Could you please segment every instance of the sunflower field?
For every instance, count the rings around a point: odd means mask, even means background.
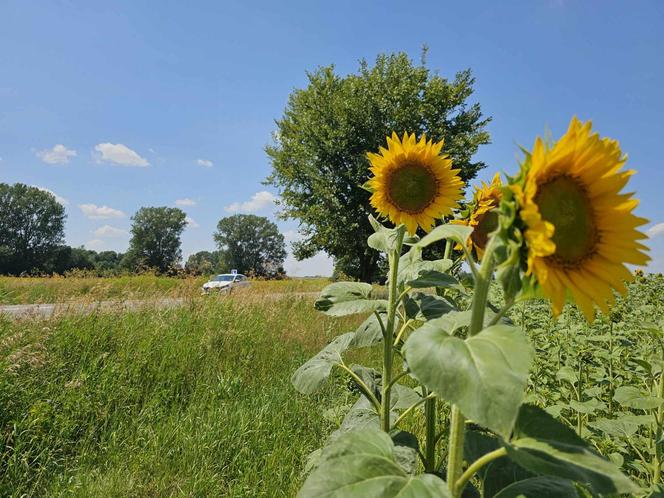
[[[464,201],[459,173],[444,152],[444,144],[406,133],[387,137],[387,147],[368,155],[372,176],[365,185],[378,218],[369,217],[375,231],[367,241],[369,247],[384,254],[388,262],[387,296],[364,283],[340,282],[324,287],[315,308],[333,318],[363,313],[367,318],[357,329],[338,336],[293,374],[292,383],[299,392],[310,395],[322,388],[334,368],[347,378],[359,395],[354,403],[336,408],[343,414],[339,426],[309,458],[300,496],[487,497],[661,496],[664,437],[664,338],[661,313],[662,278],[633,273],[627,265],[645,265],[649,260],[640,227],[648,221],[632,213],[639,201],[623,190],[634,170],[623,170],[626,159],[617,141],[599,136],[590,125],[573,118],[565,135],[551,144],[538,138],[514,175],[476,187],[472,200]],[[352,349],[372,347],[380,351],[382,368],[351,364]],[[444,244],[444,258],[426,261],[423,250],[435,244]],[[625,302],[629,284],[637,277],[639,286]]]

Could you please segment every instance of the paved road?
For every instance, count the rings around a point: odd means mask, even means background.
[[[32,304],[10,305],[0,305],[0,314],[14,319],[27,318],[45,319],[69,313],[82,314],[87,314],[99,311],[111,311],[123,310],[134,311],[146,308],[154,308],[161,309],[172,308],[184,305],[191,301],[183,298],[164,298],[153,300],[127,300],[123,301],[111,300],[83,303],[78,302],[66,303]],[[276,293],[257,295],[248,293],[247,297],[272,300],[283,299],[289,297],[318,297],[318,292],[300,292],[296,293]]]

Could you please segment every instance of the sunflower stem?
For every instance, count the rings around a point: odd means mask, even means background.
[[[469,337],[476,335],[483,329],[485,312],[488,299],[488,294],[495,265],[493,254],[497,241],[497,237],[491,237],[483,256],[480,268],[476,276],[471,308],[471,320],[469,328]],[[451,415],[448,456],[447,482],[453,498],[458,498],[461,492],[455,484],[462,474],[463,466],[463,454],[465,434],[465,418],[457,404],[453,405]]]
[[[390,269],[388,297],[388,313],[384,340],[382,385],[381,402],[381,429],[386,432],[389,432],[391,427],[390,418],[391,399],[392,378],[393,346],[395,323],[395,319],[398,303],[398,284],[397,279],[399,262],[405,231],[403,225],[398,227],[398,231],[396,244],[394,248],[388,256]]]
[[[426,432],[425,461],[425,472],[432,473],[436,471],[436,423],[437,401],[434,395],[430,393],[424,388],[426,393],[425,410]]]
[[[454,243],[451,239],[446,239],[446,241],[443,258],[445,259],[449,259],[451,254],[452,247]]]

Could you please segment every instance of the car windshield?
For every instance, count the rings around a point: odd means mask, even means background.
[[[233,281],[235,276],[233,275],[218,275],[212,280],[216,281],[227,282]]]

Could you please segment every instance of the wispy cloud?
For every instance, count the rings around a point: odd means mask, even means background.
[[[200,226],[194,219],[188,216],[186,216],[185,220],[189,228],[199,228]]]
[[[185,199],[177,199],[175,202],[176,205],[181,207],[194,206],[197,204],[194,200],[187,198],[183,198]]]
[[[253,213],[264,210],[273,206],[278,199],[274,194],[266,191],[261,191],[253,195],[249,201],[232,203],[224,208],[226,212],[233,213]]]
[[[106,206],[98,206],[94,204],[81,204],[77,207],[79,207],[85,216],[90,219],[98,219],[121,218],[125,216],[125,213],[119,210]]]
[[[128,235],[128,231],[115,227],[108,225],[103,225],[92,232],[97,237],[123,237]]]
[[[77,151],[70,149],[61,144],[57,144],[50,149],[41,150],[36,152],[36,155],[44,162],[50,164],[65,164],[69,163],[69,158],[77,156]]]
[[[650,227],[646,232],[646,233],[650,238],[654,238],[656,237],[664,234],[664,222],[660,223],[658,223]]]
[[[55,197],[56,201],[64,206],[69,205],[69,203],[68,199],[64,198],[65,197],[60,196],[53,191],[47,188],[35,185],[32,186],[34,187],[45,192],[49,193]]]
[[[197,161],[196,161],[198,165],[209,168],[213,167],[213,162],[209,160],[205,159],[197,159]]]
[[[123,144],[102,143],[95,145],[94,150],[98,153],[94,156],[98,162],[106,162],[122,166],[137,167],[147,167],[150,163],[136,152]]]

